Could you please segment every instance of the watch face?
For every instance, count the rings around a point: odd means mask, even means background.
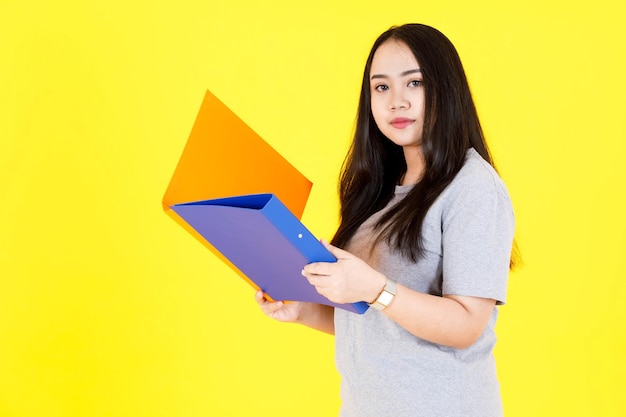
[[[384,289],[374,303],[370,304],[370,306],[378,310],[382,310],[386,308],[391,302],[395,295],[397,286],[395,281],[388,279]]]
[[[381,294],[377,302],[381,304],[385,307],[387,307],[395,295],[385,289]]]

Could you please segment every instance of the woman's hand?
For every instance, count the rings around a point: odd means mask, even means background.
[[[276,320],[283,322],[287,322],[298,323],[329,334],[334,334],[334,308],[330,306],[307,302],[296,302],[270,301],[266,299],[263,291],[257,291],[254,298],[265,315]]]
[[[387,282],[385,276],[369,266],[366,262],[346,251],[331,245],[322,239],[322,244],[338,259],[335,263],[322,262],[312,263],[305,266],[302,273],[321,295],[336,303],[350,303],[362,301],[373,302],[381,292]]]
[[[302,302],[292,302],[286,303],[283,301],[270,301],[266,299],[264,292],[260,290],[255,293],[255,299],[258,304],[265,315],[276,320],[283,322],[297,322],[301,318]]]

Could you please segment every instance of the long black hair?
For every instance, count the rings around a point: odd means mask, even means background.
[[[379,239],[385,239],[403,254],[414,261],[421,257],[424,250],[421,231],[426,212],[463,166],[467,150],[472,147],[489,163],[493,166],[492,158],[487,147],[465,73],[457,51],[448,38],[436,29],[422,24],[407,24],[402,26],[392,27],[377,38],[369,54],[364,71],[354,135],[352,143],[343,165],[339,186],[340,206],[340,225],[331,243],[343,248],[364,221],[387,204],[393,196],[395,188],[407,168],[402,148],[386,138],[376,125],[371,110],[370,71],[374,54],[381,45],[389,40],[403,43],[411,50],[421,68],[425,97],[425,108],[422,144],[425,166],[423,176],[403,200],[381,217],[377,226],[381,231]]]

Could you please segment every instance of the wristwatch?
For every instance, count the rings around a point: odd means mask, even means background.
[[[386,277],[386,284],[385,286],[375,301],[369,304],[372,307],[377,310],[383,310],[389,306],[396,294],[397,284],[396,282]]]

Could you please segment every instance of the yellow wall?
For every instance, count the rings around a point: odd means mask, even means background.
[[[617,0],[504,2],[490,1],[392,2],[319,0],[314,2],[206,1],[0,1],[0,417],[41,416],[332,416],[338,408],[338,379],[333,365],[333,337],[266,319],[255,306],[252,290],[161,211],[160,201],[188,135],[206,89],[210,89],[315,183],[303,220],[318,237],[331,237],[336,219],[335,179],[352,130],[362,66],[373,39],[392,24],[418,21],[438,27],[456,43],[466,67],[488,138],[514,201],[525,266],[511,276],[509,303],[501,309],[497,358],[507,416],[616,416],[626,414],[626,334],[625,330],[626,181],[626,59],[623,3]]]

